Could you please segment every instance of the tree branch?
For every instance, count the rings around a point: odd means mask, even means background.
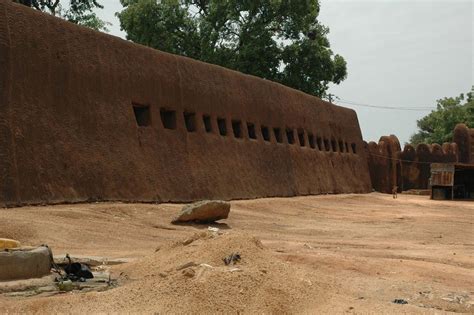
[[[38,0],[33,0],[32,3],[32,5],[36,8],[34,9],[41,10],[41,8],[38,2]]]
[[[56,9],[58,5],[60,0],[55,0],[55,1],[52,5],[50,1],[49,0],[47,5],[46,3],[46,5],[50,11],[53,16],[57,15],[56,14]]]

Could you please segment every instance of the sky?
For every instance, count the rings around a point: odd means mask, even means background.
[[[339,85],[331,85],[329,92],[338,97],[334,103],[357,110],[364,141],[377,141],[383,135],[395,134],[402,144],[408,141],[410,136],[417,131],[416,121],[429,113],[430,109],[416,110],[382,109],[349,104],[353,103],[377,106],[412,108],[436,108],[436,100],[446,97],[453,97],[470,91],[473,85],[474,69],[474,30],[474,0],[413,0],[409,1],[395,0],[320,0],[321,7],[319,21],[330,29],[329,38],[333,52],[342,55],[347,62],[348,78]],[[120,24],[114,13],[122,10],[119,0],[102,0],[105,9],[96,11],[102,19],[111,23],[110,34],[125,38],[125,33],[120,30]]]

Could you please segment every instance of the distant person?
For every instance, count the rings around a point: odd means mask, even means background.
[[[398,186],[394,186],[392,190],[393,198],[393,199],[397,199],[398,196],[397,195]]]

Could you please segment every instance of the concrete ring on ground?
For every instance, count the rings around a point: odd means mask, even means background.
[[[0,281],[16,280],[21,279],[38,278],[49,274],[51,266],[51,256],[49,248],[44,246],[34,248],[23,248],[1,251],[0,254]]]

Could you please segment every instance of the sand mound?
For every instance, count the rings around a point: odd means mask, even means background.
[[[259,240],[248,235],[231,232],[220,235],[204,232],[196,234],[179,242],[161,248],[154,254],[139,261],[120,267],[121,277],[129,280],[130,286],[140,290],[138,300],[147,300],[154,296],[158,298],[149,309],[144,305],[143,310],[157,310],[168,312],[196,312],[200,313],[221,312],[259,312],[288,312],[303,311],[306,305],[318,299],[316,280],[310,278],[305,271],[275,258],[272,253],[265,249]],[[237,251],[241,256],[241,261],[229,266],[224,265],[223,258]]]
[[[121,283],[120,287],[106,292],[68,295],[68,297],[59,297],[36,303],[27,309],[33,308],[39,311],[48,310],[83,313],[88,312],[211,313],[219,312],[232,313],[268,313],[303,312],[324,298],[321,294],[322,290],[311,275],[303,269],[277,259],[269,251],[264,248],[259,240],[248,235],[234,232],[227,232],[221,235],[209,232],[202,232],[189,237],[179,242],[171,243],[162,247],[153,254],[140,260],[115,267],[114,273]],[[234,252],[240,253],[241,261],[229,266],[224,265],[223,258]]]

